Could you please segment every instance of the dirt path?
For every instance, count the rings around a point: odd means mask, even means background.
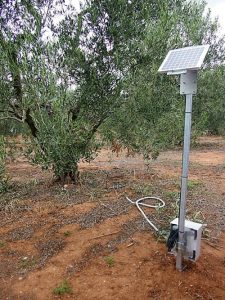
[[[200,258],[196,264],[188,262],[186,270],[180,274],[175,268],[175,258],[167,253],[163,237],[169,227],[169,223],[177,214],[176,202],[179,197],[179,181],[181,169],[181,150],[170,151],[160,154],[158,159],[147,164],[139,157],[127,157],[124,151],[117,156],[104,149],[97,159],[90,164],[80,164],[81,178],[78,188],[71,185],[61,186],[52,185],[52,175],[28,164],[26,160],[20,158],[8,166],[8,171],[12,178],[13,185],[8,193],[2,196],[0,210],[0,299],[20,300],[71,299],[85,300],[96,299],[136,299],[225,299],[225,167],[225,140],[217,137],[203,137],[191,153],[190,174],[188,201],[188,217],[208,224],[204,233]],[[134,199],[142,196],[154,195],[162,197],[166,203],[166,208],[162,211],[147,210],[148,215],[160,229],[161,236],[156,236],[152,229],[145,222],[136,209],[126,201],[125,194]],[[60,296],[54,289],[62,284],[66,279],[72,289]]]

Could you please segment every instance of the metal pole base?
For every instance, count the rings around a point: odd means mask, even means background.
[[[183,261],[182,263],[183,258],[183,254],[182,251],[180,251],[177,253],[176,260],[176,269],[181,272],[184,271],[184,270],[186,267],[187,266],[183,266]]]

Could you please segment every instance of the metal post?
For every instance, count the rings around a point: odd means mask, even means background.
[[[182,160],[182,165],[181,188],[181,193],[179,211],[179,216],[178,231],[179,229],[178,244],[176,262],[176,268],[180,271],[184,270],[183,269],[182,262],[183,257],[183,253],[185,246],[185,241],[184,236],[185,226],[186,204],[187,189],[188,177],[189,156],[190,148],[191,128],[192,106],[192,94],[187,94],[186,97],[185,121],[184,132],[183,157]]]

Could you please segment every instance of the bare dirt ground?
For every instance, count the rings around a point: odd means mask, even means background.
[[[176,299],[225,299],[225,140],[219,137],[202,137],[191,153],[190,174],[187,215],[190,219],[207,224],[202,241],[201,255],[197,263],[186,262],[187,268],[181,273],[175,270],[175,258],[167,253],[165,237],[169,229],[169,224],[176,216],[178,211],[177,204],[179,197],[179,181],[181,170],[181,149],[161,153],[157,160],[146,163],[139,157],[126,157],[126,152],[121,152],[118,157],[107,150],[102,150],[97,159],[90,164],[80,163],[81,176],[79,186],[68,185],[62,186],[53,184],[51,172],[42,172],[38,167],[31,166],[25,159],[20,157],[8,165],[8,172],[11,178],[12,188],[0,198],[0,299],[40,300],[45,299],[107,299]],[[143,196],[152,195],[160,197],[166,202],[166,208],[159,210],[146,209],[148,216],[161,230],[157,236],[154,231],[143,219],[135,207],[126,200],[126,195],[133,199]],[[63,296],[53,290],[62,284],[66,279],[70,289]]]

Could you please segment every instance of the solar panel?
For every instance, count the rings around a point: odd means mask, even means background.
[[[200,69],[206,54],[208,52],[209,46],[210,45],[202,45],[198,46],[194,46],[182,48],[178,49],[170,50],[167,55],[160,67],[158,71],[158,72],[163,73],[169,73],[178,74],[186,71],[187,70],[196,70]]]

